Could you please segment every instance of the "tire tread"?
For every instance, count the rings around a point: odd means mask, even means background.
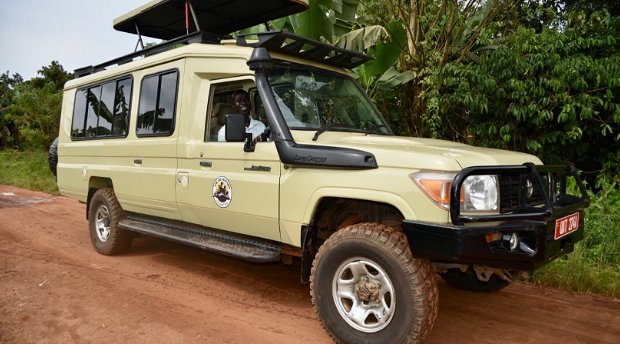
[[[318,263],[326,253],[335,248],[340,242],[354,238],[369,239],[379,244],[389,251],[399,262],[405,273],[411,287],[411,291],[420,306],[416,308],[416,320],[411,326],[407,337],[404,343],[415,344],[422,343],[431,331],[438,312],[438,291],[433,266],[429,261],[414,259],[409,248],[407,239],[403,232],[395,230],[391,227],[376,223],[358,223],[343,228],[329,237],[319,249],[312,266],[310,278],[310,292],[314,309],[323,327],[336,343],[345,343],[335,336],[324,319],[319,316],[317,296],[320,291],[314,289]]]
[[[127,252],[130,249],[133,238],[133,233],[122,229],[118,227],[118,222],[126,218],[126,214],[118,201],[112,188],[103,188],[96,191],[91,200],[91,205],[92,209],[89,209],[89,216],[90,218],[89,225],[91,233],[91,239],[96,250],[100,253],[106,255],[115,255]],[[111,224],[110,222],[111,231],[107,244],[102,246],[95,244],[98,239],[93,231],[91,221],[93,221],[93,217],[99,196],[108,206],[111,218]]]

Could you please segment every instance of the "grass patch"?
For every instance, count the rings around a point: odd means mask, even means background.
[[[574,252],[551,263],[535,273],[532,281],[537,285],[554,287],[577,292],[587,292],[620,298],[620,191],[616,184],[607,184],[597,195],[591,195],[591,206],[586,210],[585,225],[585,239],[577,244]]]
[[[55,195],[59,194],[54,175],[51,172],[47,160],[48,153],[45,151],[19,151],[10,149],[0,150],[0,184],[11,185],[28,189],[41,191]]]
[[[617,265],[613,266],[600,267],[589,262],[587,258],[582,244],[577,244],[574,252],[570,254],[564,259],[556,260],[535,273],[532,280],[534,284],[546,287],[552,287],[562,289],[573,292],[584,292],[620,298],[620,270]]]

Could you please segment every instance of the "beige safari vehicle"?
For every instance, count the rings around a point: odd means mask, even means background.
[[[371,58],[286,32],[266,32],[251,36],[238,35],[235,39],[222,39],[226,34],[306,9],[307,1],[294,0],[234,1],[163,0],[151,2],[113,21],[116,29],[167,41],[102,64],[77,70],[77,77],[65,85],[58,148],[57,182],[61,193],[85,203],[92,243],[98,252],[108,255],[124,253],[141,234],[157,237],[259,263],[300,261],[302,283],[308,283],[318,318],[338,343],[421,343],[431,330],[438,310],[437,273],[452,286],[475,291],[497,291],[521,276],[569,252],[583,236],[583,211],[589,200],[572,166],[544,166],[537,157],[520,153],[474,147],[453,142],[396,136],[348,70]],[[268,127],[259,143],[246,133],[244,116],[232,108],[232,94],[241,89],[249,94],[253,118]],[[218,133],[224,125],[225,141],[218,141]],[[569,192],[568,184],[577,185],[578,192]]]

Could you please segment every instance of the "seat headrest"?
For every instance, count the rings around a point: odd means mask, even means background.
[[[231,113],[232,111],[232,107],[230,104],[224,103],[217,103],[214,108],[214,112],[217,117],[219,125],[224,125],[226,120],[226,115]]]

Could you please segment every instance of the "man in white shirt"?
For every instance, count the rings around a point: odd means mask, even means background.
[[[250,115],[250,105],[251,105],[249,96],[247,92],[243,90],[238,90],[233,93],[232,98],[232,113],[240,113],[244,115],[246,120],[246,133],[251,133],[253,140],[257,141],[261,141],[262,139],[260,135],[265,131],[266,127],[263,122],[258,120],[254,120]],[[225,141],[225,125],[220,128],[218,135],[218,141]]]

